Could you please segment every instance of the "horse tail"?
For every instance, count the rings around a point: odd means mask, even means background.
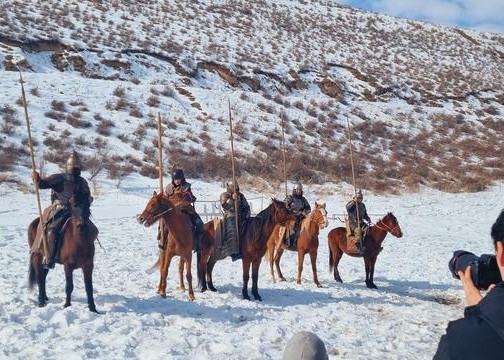
[[[333,260],[331,247],[330,244],[330,237],[331,233],[328,234],[329,252],[328,250],[329,258],[329,266],[330,272],[332,272],[334,268],[334,264]]]
[[[32,290],[36,281],[36,274],[35,269],[33,265],[32,261],[30,258],[29,267],[28,286],[30,291]]]
[[[199,252],[197,252],[197,271],[198,287],[201,288],[202,284],[203,277],[202,270],[203,267],[201,263],[201,251]]]

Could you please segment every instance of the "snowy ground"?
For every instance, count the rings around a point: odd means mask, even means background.
[[[302,285],[295,284],[296,258],[293,252],[284,255],[282,267],[289,282],[273,284],[265,261],[260,268],[259,288],[264,302],[241,301],[241,263],[226,260],[217,264],[213,277],[219,293],[196,293],[196,302],[188,302],[187,295],[177,289],[176,265],[170,268],[168,298],[162,299],[155,294],[159,274],[146,272],[158,256],[154,229],[145,229],[136,223],[135,217],[148,201],[150,190],[119,191],[105,186],[93,205],[93,218],[101,231],[100,239],[105,249],[96,248],[94,279],[96,306],[103,316],[88,312],[81,273],[76,271],[72,306],[64,310],[64,275],[61,266],[50,272],[48,279],[49,304],[44,309],[36,306],[36,292],[29,294],[27,288],[28,251],[26,236],[27,225],[36,214],[34,195],[9,191],[4,185],[0,190],[0,313],[0,358],[59,358],[72,359],[90,358],[113,359],[131,358],[150,359],[279,359],[288,340],[295,332],[303,330],[315,332],[325,341],[331,359],[431,359],[448,320],[462,316],[464,302],[461,285],[448,274],[447,263],[454,249],[464,248],[479,254],[493,252],[488,230],[502,207],[502,187],[497,186],[483,193],[452,195],[424,189],[419,193],[400,196],[364,196],[370,213],[381,214],[392,210],[397,217],[405,234],[401,240],[388,236],[378,260],[375,277],[379,290],[368,290],[364,284],[363,260],[344,257],[339,269],[345,284],[336,284],[328,270],[327,231],[340,224],[334,221],[321,233],[318,263],[319,275],[323,288],[313,286],[309,259],[306,259]],[[195,193],[202,199],[214,199],[220,191],[218,184],[195,183]],[[344,196],[336,195],[327,198],[329,213],[341,212]]]

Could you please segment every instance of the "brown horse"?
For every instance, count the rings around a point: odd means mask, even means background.
[[[166,297],[166,290],[168,271],[172,258],[176,255],[181,257],[181,261],[179,265],[179,272],[186,264],[186,279],[188,283],[189,291],[188,295],[190,300],[195,300],[192,284],[192,278],[191,267],[194,236],[190,219],[186,212],[194,211],[191,205],[187,202],[181,202],[176,205],[170,200],[165,197],[162,193],[158,194],[154,192],[146,207],[142,213],[138,218],[139,223],[147,227],[150,226],[162,218],[169,229],[168,241],[166,250],[162,251],[160,255],[160,281],[158,287],[158,292],[162,297]],[[182,279],[180,279],[182,289],[184,288]]]
[[[94,242],[97,238],[98,232],[95,226],[89,219],[89,209],[85,210],[80,207],[75,205],[74,199],[70,199],[71,216],[64,225],[62,231],[62,243],[58,262],[64,266],[66,282],[66,300],[64,306],[65,308],[71,305],[71,294],[73,290],[73,271],[78,268],[82,268],[87,297],[88,307],[90,311],[98,313],[94,302],[93,293],[92,275],[94,264],[93,260],[95,251]],[[29,280],[29,286],[31,290],[36,281],[39,289],[38,302],[39,307],[45,306],[48,300],[46,293],[46,278],[49,270],[42,267],[42,254],[33,251],[30,257]],[[37,218],[30,223],[28,230],[28,241],[31,248],[36,238],[39,226],[40,218]]]
[[[301,284],[301,275],[303,268],[304,258],[306,254],[310,254],[314,282],[318,288],[321,286],[318,280],[316,265],[317,254],[319,243],[318,236],[320,228],[324,228],[328,226],[327,213],[325,208],[327,204],[315,202],[315,208],[301,223],[301,227],[296,246],[287,247],[283,241],[284,235],[280,233],[280,225],[275,226],[275,229],[269,239],[267,244],[271,275],[274,283],[275,279],[273,264],[274,261],[280,281],[286,281],[282,274],[280,267],[280,260],[284,250],[298,251],[298,268],[297,283]]]
[[[214,219],[204,224],[204,232],[200,240],[200,250],[197,254],[197,265],[198,285],[203,293],[208,289],[214,292],[218,290],[213,285],[212,271],[217,261],[214,255],[215,243],[215,236],[216,232]]]
[[[374,225],[370,227],[364,240],[365,250],[364,255],[364,259],[366,275],[366,284],[368,288],[377,288],[373,281],[375,264],[378,256],[382,249],[381,245],[388,232],[398,238],[404,236],[396,218],[392,213],[388,213],[384,218],[379,221]],[[338,271],[338,265],[343,253],[355,257],[362,257],[362,255],[354,253],[350,253],[347,249],[347,241],[346,228],[342,227],[338,227],[330,231],[328,235],[328,242],[330,251],[329,256],[329,264],[334,274],[334,279],[338,282],[343,282]]]
[[[240,238],[241,245],[240,250],[242,258],[243,277],[242,298],[250,300],[248,293],[248,284],[250,276],[250,269],[252,265],[252,294],[256,300],[262,301],[262,299],[258,292],[258,272],[261,261],[266,251],[267,242],[276,224],[284,224],[288,220],[293,218],[286,206],[284,202],[272,198],[272,203],[265,209],[260,212],[257,216],[249,218],[244,225],[245,229]],[[212,274],[213,268],[217,261],[214,256],[212,247],[205,255],[202,255],[198,262],[198,275],[199,279],[202,284],[202,290],[206,288],[206,282],[208,282],[208,288],[213,291],[217,290],[213,287]],[[205,241],[213,247],[213,240],[215,237],[215,230],[211,221],[205,224]]]

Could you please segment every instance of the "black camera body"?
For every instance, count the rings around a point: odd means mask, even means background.
[[[484,254],[479,257],[470,252],[462,250],[456,250],[448,265],[453,277],[459,279],[458,272],[460,271],[464,272],[469,265],[471,268],[471,277],[474,284],[479,290],[485,290],[492,284],[496,284],[502,281],[500,272],[497,264],[496,255]]]

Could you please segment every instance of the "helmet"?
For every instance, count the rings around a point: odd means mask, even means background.
[[[233,191],[233,187],[234,183],[233,180],[228,180],[226,184],[226,189],[228,193],[240,192],[238,191],[240,191],[238,182],[236,182],[236,184],[235,191]]]
[[[354,197],[356,198],[360,198],[362,201],[363,197],[362,190],[360,189],[359,188],[356,192]]]
[[[71,174],[73,173],[75,168],[76,169],[81,170],[82,166],[79,158],[77,153],[74,150],[66,162],[65,169],[67,174]]]
[[[301,193],[302,195],[303,191],[303,187],[301,182],[298,182],[294,185],[293,190],[293,194],[296,194],[296,190],[299,190]]]
[[[174,168],[172,171],[171,175],[172,177],[172,181],[179,179],[183,181],[185,180],[185,176],[183,170],[179,168]]]

